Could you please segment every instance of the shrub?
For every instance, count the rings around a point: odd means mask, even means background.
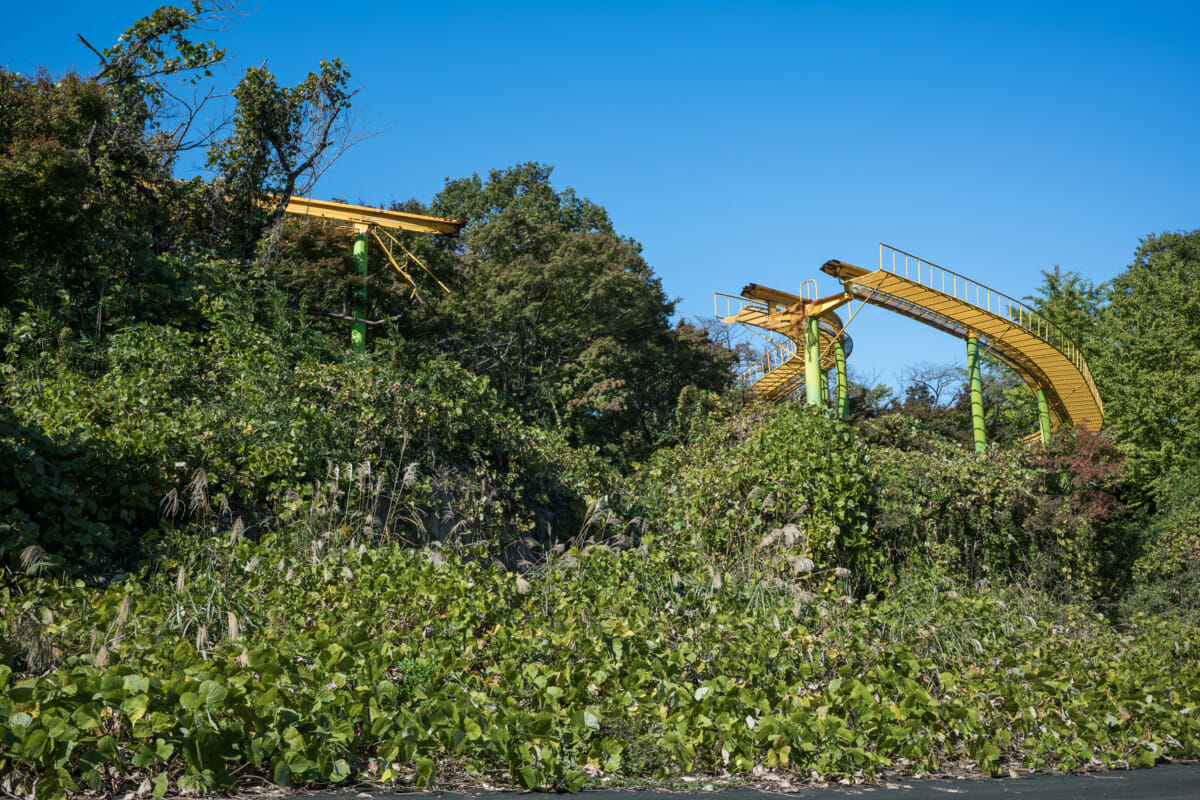
[[[1160,616],[1190,618],[1194,624],[1200,621],[1200,470],[1176,470],[1158,480],[1157,485],[1161,498],[1158,511],[1144,531],[1140,554],[1132,566],[1132,589],[1123,604],[1124,615],[1131,616],[1139,613]]]
[[[285,498],[304,495],[333,465],[370,463],[389,485],[402,474],[420,477],[424,500],[410,537],[490,542],[498,554],[529,535],[544,542],[577,531],[586,513],[588,496],[605,494],[610,469],[590,451],[571,448],[560,435],[520,422],[483,377],[400,340],[381,340],[370,358],[359,358],[307,327],[307,320],[270,287],[224,280],[216,292],[197,286],[196,316],[185,325],[134,323],[108,335],[102,358],[81,370],[73,366],[72,338],[23,353],[15,343],[5,387],[14,411],[4,419],[4,447],[22,467],[6,478],[4,501],[13,511],[3,546],[13,553],[35,540],[48,552],[101,572],[108,563],[136,558],[139,539],[157,524],[159,501],[191,484],[192,523],[205,534],[235,521],[270,518]],[[227,275],[233,265],[210,265],[209,271]]]
[[[868,455],[873,491],[872,521],[875,539],[891,563],[902,564],[915,555],[952,554],[948,564],[962,580],[974,581],[986,576],[1005,578],[1017,576],[1065,596],[1095,600],[1118,584],[1122,546],[1120,488],[1121,462],[1111,444],[1099,437],[1063,432],[1048,445],[992,449],[978,455],[935,434],[919,422],[896,415],[862,422],[856,430],[870,446]]]
[[[871,581],[880,562],[868,539],[868,489],[866,465],[850,428],[823,411],[800,405],[786,405],[768,410],[757,408],[711,423],[702,435],[693,434],[691,444],[659,452],[636,476],[649,520],[657,529],[708,554],[728,560],[746,557],[774,530],[795,525],[792,557],[812,559],[814,569],[850,568],[861,582]]]

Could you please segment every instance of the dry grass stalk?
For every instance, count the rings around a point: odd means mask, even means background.
[[[184,506],[177,489],[172,488],[163,498],[160,504],[160,512],[165,516],[174,520],[182,511]]]
[[[203,468],[199,468],[194,471],[191,481],[184,488],[189,497],[188,510],[194,515],[209,508],[209,499],[207,473]]]
[[[118,633],[119,633],[129,619],[131,614],[132,602],[132,598],[130,594],[125,594],[119,606],[115,625]]]
[[[46,551],[40,546],[36,544],[31,544],[22,550],[20,554],[20,563],[23,570],[27,573],[33,574],[39,567],[47,561],[49,557]]]

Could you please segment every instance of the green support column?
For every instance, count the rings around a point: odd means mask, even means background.
[[[839,338],[834,343],[836,378],[837,412],[840,419],[846,419],[849,411],[848,392],[845,346],[843,340]]]
[[[805,365],[806,399],[808,404],[815,406],[820,405],[822,401],[822,394],[820,385],[821,373],[820,367],[818,321],[817,317],[809,317],[806,322],[804,342],[805,348]]]
[[[366,303],[367,299],[366,282],[368,271],[368,247],[366,230],[361,230],[356,233],[353,246],[353,255],[356,268],[362,279],[362,286],[355,294],[355,303],[353,309],[353,315],[356,320],[364,320],[366,313]],[[351,336],[352,351],[362,356],[366,351],[366,323],[361,321],[352,322]]]
[[[1039,420],[1039,425],[1041,436],[1042,443],[1049,443],[1051,436],[1051,423],[1049,407],[1045,389],[1039,387],[1036,392],[1037,397]]]
[[[829,394],[829,375],[828,370],[820,370],[821,382],[821,400],[823,406],[828,406],[830,398]]]
[[[982,453],[986,448],[982,391],[981,366],[979,358],[977,337],[972,336],[967,339],[968,366],[975,450]]]

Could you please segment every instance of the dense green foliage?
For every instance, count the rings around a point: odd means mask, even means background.
[[[522,578],[477,562],[332,532],[310,536],[183,540],[149,572],[99,591],[44,580],[8,603],[16,615],[5,631],[56,672],[24,677],[0,666],[1,767],[45,795],[78,787],[118,792],[144,781],[156,795],[182,788],[231,786],[240,775],[261,774],[280,784],[371,779],[422,784],[467,778],[530,787],[576,788],[591,779],[746,774],[759,767],[785,781],[820,775],[871,778],[894,768],[928,774],[949,763],[974,763],[984,770],[1150,764],[1162,756],[1195,756],[1199,748],[1197,633],[1145,620],[1123,636],[1092,614],[1013,591],[946,591],[936,573],[913,569],[888,598],[849,606],[830,600],[797,601],[784,590],[713,572],[694,553],[653,543],[620,552],[600,545],[550,558]]]
[[[625,464],[645,457],[670,422],[679,392],[690,383],[709,390],[725,386],[732,357],[688,325],[672,329],[668,324],[673,308],[635,242],[616,235],[605,209],[568,191],[556,192],[549,183],[550,168],[528,164],[508,170],[494,170],[486,182],[477,177],[449,182],[429,207],[432,213],[468,221],[462,241],[461,287],[440,304],[441,325],[454,332],[445,342],[464,364],[485,375],[532,421],[564,430],[574,442],[599,446],[608,458]]]
[[[1200,584],[1200,563],[1192,556],[1200,538],[1195,509],[1196,487],[1200,485],[1200,331],[1200,310],[1194,286],[1200,278],[1200,230],[1149,235],[1140,243],[1128,268],[1107,284],[1098,287],[1075,273],[1047,272],[1039,301],[1044,311],[1076,336],[1085,350],[1105,402],[1106,434],[1123,457],[1125,501],[1137,513],[1130,518],[1124,539],[1109,548],[1127,562],[1135,560],[1127,607],[1161,613],[1196,613],[1194,587]]]
[[[987,379],[988,452],[973,453],[960,371],[915,369],[900,396],[859,386],[851,422],[802,405],[761,406],[727,389],[735,354],[697,326],[669,323],[675,307],[635,242],[618,234],[604,207],[551,184],[551,167],[530,163],[449,182],[435,198],[403,207],[465,220],[457,240],[401,235],[390,252],[423,277],[418,289],[377,268],[364,283],[348,262],[349,234],[324,223],[279,223],[280,202],[350,140],[348,71],[335,59],[291,89],[256,67],[239,84],[230,134],[209,149],[214,182],[169,180],[188,128],[168,128],[169,81],[200,82],[222,51],[191,37],[222,3],[161,9],[135,24],[89,77],[0,73],[0,777],[4,791],[48,798],[81,791],[154,793],[229,788],[259,777],[281,785],[364,782],[425,786],[463,780],[555,789],[689,777],[793,783],[815,775],[867,781],[888,773],[1149,766],[1161,758],[1200,756],[1200,566],[1196,285],[1200,231],[1148,237],[1127,272],[1103,287],[1055,267],[1031,302],[1084,346],[1105,396],[1110,428],[1101,436],[1064,431],[1046,446],[1019,442],[1032,425],[1029,391],[995,367]],[[367,354],[349,352],[343,298],[364,290],[372,323]]]
[[[1200,231],[1188,233],[1169,233],[1144,239],[1128,269],[1112,281],[1096,333],[1099,357],[1097,370],[1106,399],[1106,423],[1129,455],[1129,468],[1136,479],[1149,482],[1172,471],[1195,469],[1200,462],[1200,311],[1200,301],[1195,288],[1200,278]]]
[[[647,517],[669,537],[721,560],[743,558],[775,530],[791,525],[784,550],[795,571],[832,576],[837,568],[853,570],[869,581],[883,559],[868,537],[868,466],[851,430],[822,411],[803,406],[788,405],[765,412],[757,410],[747,418],[738,415],[694,434],[689,443],[660,451],[636,477]]]
[[[157,524],[159,500],[200,478],[220,507],[212,524],[272,516],[272,506],[290,495],[305,493],[330,463],[374,464],[385,484],[373,490],[385,506],[401,501],[390,485],[399,479],[424,486],[414,521],[392,526],[404,540],[423,541],[455,527],[504,548],[529,535],[546,535],[557,514],[564,525],[582,516],[587,494],[602,491],[606,468],[583,451],[572,450],[554,433],[524,426],[504,406],[484,379],[451,362],[412,352],[400,343],[378,349],[375,359],[365,363],[305,327],[305,316],[227,283],[219,293],[199,295],[200,318],[197,330],[142,324],[109,335],[99,376],[70,369],[71,348],[62,348],[27,372],[14,369],[5,385],[16,414],[6,418],[6,448],[32,448],[41,459],[16,472],[11,498],[15,508],[26,508],[0,543],[13,568],[17,554],[32,543],[93,573],[106,560],[135,558],[138,538]],[[58,495],[78,495],[78,503],[44,503]],[[113,514],[125,516],[117,530],[109,523]],[[75,490],[80,478],[90,481],[86,493]],[[417,501],[409,490],[403,502]],[[41,533],[55,530],[58,540]]]

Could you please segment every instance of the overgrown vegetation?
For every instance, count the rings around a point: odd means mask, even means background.
[[[694,325],[670,325],[673,307],[636,243],[618,234],[602,206],[552,185],[550,167],[530,163],[450,182],[438,197],[405,208],[467,221],[457,241],[404,236],[406,255],[440,278],[419,293],[375,273],[365,283],[373,329],[365,357],[349,353],[341,297],[364,287],[348,263],[345,232],[317,223],[278,224],[278,199],[316,176],[352,100],[346,68],[332,60],[292,90],[255,68],[241,85],[232,136],[211,143],[216,183],[169,181],[186,129],[167,126],[165,81],[201,79],[222,51],[190,38],[223,4],[155,11],[106,51],[94,77],[0,74],[0,375],[0,790],[45,798],[85,791],[160,795],[263,779],[285,785],[365,782],[425,786],[463,781],[559,789],[700,777],[792,784],[815,777],[872,780],[888,774],[1139,766],[1200,752],[1197,403],[1188,403],[1200,346],[1188,288],[1197,278],[1200,231],[1147,238],[1127,273],[1103,288],[1055,268],[1032,302],[1082,341],[1100,383],[1112,429],[1099,436],[1065,432],[1044,447],[1018,441],[1034,425],[1023,388],[1001,382],[986,400],[993,447],[975,455],[954,373],[916,375],[901,400],[860,386],[851,423],[802,405],[758,406],[728,388],[735,355]]]

